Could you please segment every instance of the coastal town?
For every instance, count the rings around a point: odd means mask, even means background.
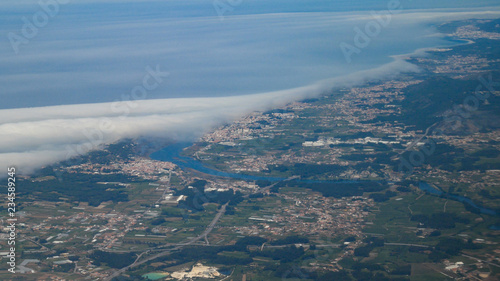
[[[414,92],[433,94],[436,87],[496,69],[500,60],[491,61],[480,55],[456,54],[449,47],[429,51],[430,56],[407,59],[423,69],[426,73],[406,73],[391,79],[370,82],[356,87],[336,89],[320,97],[298,101],[267,111],[250,113],[242,118],[214,129],[170,156],[152,156],[156,150],[139,149],[141,144],[134,140],[126,140],[94,152],[76,161],[69,161],[45,169],[33,176],[21,176],[19,182],[28,188],[19,192],[17,218],[19,251],[17,272],[22,279],[13,279],[8,275],[0,275],[1,280],[113,280],[121,274],[130,280],[254,280],[280,280],[298,268],[305,280],[321,280],[322,276],[352,276],[342,280],[352,280],[366,273],[369,268],[387,280],[428,280],[496,280],[500,273],[500,246],[498,221],[500,129],[488,120],[496,116],[491,108],[500,96],[500,91],[493,91],[481,110],[469,111],[471,117],[447,121],[454,107],[439,111],[432,119],[421,116],[423,111],[433,107],[432,98],[415,97]],[[498,33],[478,30],[477,25],[466,23],[452,35],[462,39],[499,40]],[[398,170],[403,159],[410,159],[418,152],[425,156],[421,163],[411,166],[411,172]],[[7,261],[9,229],[4,229],[0,236],[0,256]],[[200,256],[199,261],[185,262],[191,250]],[[80,197],[77,188],[88,188],[90,195]],[[451,133],[430,135],[435,128]],[[436,161],[437,156],[450,161]],[[450,74],[444,78],[432,76]]]

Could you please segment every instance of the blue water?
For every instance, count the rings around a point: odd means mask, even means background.
[[[438,195],[439,196],[444,195],[453,200],[468,204],[479,210],[481,213],[494,216],[498,215],[494,210],[485,208],[474,203],[471,199],[461,196],[448,194],[431,186],[428,183],[422,182],[419,183],[419,188],[422,190],[434,195]]]
[[[7,35],[14,34],[21,36],[24,16],[30,20],[35,13],[42,11],[36,0],[2,1],[0,7],[0,57],[0,83],[2,87],[0,109],[69,104],[107,102],[126,99],[134,88],[141,84],[147,72],[146,67],[159,65],[160,70],[171,74],[143,98],[203,97],[251,94],[288,89],[307,85],[326,79],[374,68],[392,62],[391,56],[410,53],[417,49],[448,45],[452,43],[439,37],[432,25],[441,21],[441,17],[431,18],[418,16],[412,17],[412,8],[432,12],[434,8],[479,8],[493,10],[498,8],[498,1],[488,0],[465,1],[447,0],[401,0],[401,11],[409,16],[396,18],[388,25],[347,63],[339,45],[343,42],[354,44],[355,28],[364,29],[366,24],[372,20],[371,11],[387,12],[388,1],[370,0],[353,1],[349,0],[283,0],[271,1],[265,0],[239,1],[217,0],[222,3],[236,3],[221,17],[213,5],[216,1],[204,0],[132,1],[126,0],[70,1],[28,40],[24,40],[16,54]],[[484,6],[497,6],[490,9]]]
[[[144,277],[150,280],[158,280],[164,278],[170,274],[167,273],[149,273],[141,276]]]
[[[192,169],[207,174],[215,176],[252,181],[263,180],[274,182],[289,180],[288,178],[280,177],[273,177],[257,176],[238,173],[230,173],[214,169],[193,158],[180,155],[183,149],[192,145],[194,143],[188,142],[183,142],[172,144],[151,154],[150,157],[155,160],[172,162],[183,169]],[[349,180],[336,180],[332,181],[328,180],[314,180],[292,179],[290,180],[305,183],[320,183],[324,182],[331,183],[356,183],[361,181]]]
[[[190,147],[193,143],[187,142],[181,142],[179,143],[172,144],[162,149],[151,154],[150,157],[155,160],[172,162],[183,169],[192,169],[207,174],[215,176],[246,180],[262,180],[273,181],[273,182],[286,180],[286,178],[276,177],[270,177],[256,176],[237,173],[230,173],[214,169],[206,166],[202,163],[192,158],[180,155],[184,148]],[[442,191],[434,188],[427,183],[421,182],[418,187],[422,190],[434,195],[446,195],[451,199],[464,203],[467,203],[476,208],[482,213],[489,215],[495,216],[498,214],[493,210],[476,205],[471,199],[462,196],[454,195],[447,195]],[[355,183],[359,181],[348,181],[344,180],[334,181],[308,180],[299,180],[297,181],[309,183],[332,182]]]
[[[173,163],[177,165],[183,169],[187,168],[191,169],[207,174],[215,176],[232,178],[246,180],[259,180],[278,181],[282,181],[287,178],[273,177],[269,177],[255,176],[236,173],[230,173],[213,169],[206,166],[202,163],[192,158],[179,155],[183,149],[192,145],[192,143],[176,143],[163,148],[163,149],[153,153],[149,156],[153,159],[163,161],[168,161]]]

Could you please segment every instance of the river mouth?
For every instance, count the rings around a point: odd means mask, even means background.
[[[161,161],[171,162],[177,165],[182,169],[190,169],[205,174],[213,176],[253,181],[262,180],[273,182],[288,181],[294,181],[304,183],[351,183],[353,184],[367,181],[345,180],[337,180],[333,181],[329,180],[308,180],[278,177],[273,177],[257,176],[238,173],[233,173],[217,170],[207,166],[201,162],[193,158],[181,155],[181,152],[194,144],[191,142],[179,142],[167,146],[149,155],[151,159]],[[448,194],[440,190],[433,187],[425,182],[421,182],[417,185],[419,189],[433,195],[440,196],[445,196],[449,199],[463,203],[464,205],[468,205],[479,211],[482,214],[496,216],[500,215],[495,210],[489,209],[478,205],[469,198],[452,194]]]

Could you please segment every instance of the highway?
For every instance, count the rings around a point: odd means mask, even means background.
[[[428,248],[431,246],[416,244],[399,243],[384,243],[384,245],[393,246],[410,246],[417,247]]]
[[[493,266],[500,268],[500,265],[484,260],[468,255],[464,254],[461,254],[461,255],[471,259],[474,259],[481,262],[486,263]]]
[[[279,183],[281,183],[282,181],[278,181],[268,186],[257,190],[253,192],[254,194],[257,193],[263,193],[268,191],[273,187]],[[284,183],[286,181],[290,181],[296,179],[300,179],[300,176],[295,175],[283,180]]]
[[[225,212],[228,204],[227,202],[226,204],[222,205],[220,209],[214,218],[204,231],[203,233],[198,236],[191,239],[186,242],[178,244],[178,245],[171,249],[165,250],[159,253],[149,257],[141,261],[138,260],[142,257],[141,256],[151,251],[149,250],[144,252],[140,254],[136,260],[131,264],[125,267],[118,270],[114,273],[105,279],[103,280],[109,281],[116,277],[118,277],[129,269],[140,265],[160,257],[165,256],[169,254],[174,251],[178,250],[185,246],[191,245],[201,239],[206,239],[207,235],[213,230],[219,220]]]
[[[417,142],[419,142],[430,133],[430,130],[440,122],[437,122],[428,127],[423,135],[417,139],[411,142],[403,151],[399,153],[399,155],[404,154],[402,153],[406,152],[411,149],[419,143]]]
[[[185,246],[191,245],[202,239],[206,240],[207,246],[210,246],[207,237],[209,233],[213,230],[221,216],[224,214],[228,203],[227,204],[222,205],[220,209],[214,218],[202,234],[183,243],[176,244],[173,248],[164,250],[141,261],[138,260],[144,255],[153,251],[152,249],[142,252],[133,263],[126,267],[120,269],[115,272],[104,280],[109,281],[114,278],[119,276],[129,269],[140,265],[160,257],[165,256],[169,254],[174,251],[178,250]],[[277,182],[258,190],[255,193],[265,192],[277,184]],[[294,179],[301,178],[298,176],[293,176],[283,181],[289,181]],[[162,246],[157,247],[161,248]]]

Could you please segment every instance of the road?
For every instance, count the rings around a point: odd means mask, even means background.
[[[227,204],[222,205],[220,209],[214,218],[202,234],[187,241],[188,242],[178,244],[177,246],[171,249],[165,250],[159,253],[149,257],[141,261],[138,260],[142,255],[148,253],[150,250],[144,252],[140,254],[138,258],[130,265],[118,270],[114,273],[105,279],[103,280],[109,281],[116,277],[120,276],[123,273],[129,269],[140,265],[160,257],[165,256],[184,247],[192,244],[198,241],[198,240],[205,239],[207,236],[213,229],[216,225],[218,221],[225,212],[228,202]]]
[[[489,262],[485,260],[480,259],[466,254],[461,254],[461,255],[471,259],[474,259],[481,262],[486,263],[493,266],[500,268],[500,265],[493,263]]]
[[[398,154],[400,155],[407,151],[411,149],[416,145],[425,137],[429,134],[431,129],[438,124],[438,121],[427,128],[425,132],[422,136],[415,140],[409,145],[401,152]]]
[[[169,174],[167,182],[167,184],[163,184],[164,188],[164,191],[160,198],[154,203],[157,204],[162,201],[165,197],[167,190],[168,192],[168,187],[170,186],[170,182],[172,174],[172,170],[169,170]]]
[[[395,246],[410,246],[417,247],[428,248],[431,246],[416,244],[399,243],[384,243],[384,245]]]
[[[120,276],[123,273],[129,269],[138,266],[147,262],[155,259],[169,254],[174,251],[178,250],[185,246],[191,245],[196,242],[202,239],[206,241],[209,247],[207,236],[213,229],[216,225],[221,216],[224,214],[228,203],[227,204],[222,205],[220,209],[214,218],[202,234],[183,243],[178,244],[173,248],[166,250],[140,261],[139,260],[142,256],[152,251],[151,249],[146,251],[142,252],[134,262],[128,266],[118,270],[114,273],[104,280],[109,281],[116,277]],[[263,192],[275,186],[278,182],[271,185],[261,189],[257,190],[256,193]],[[301,177],[297,176],[293,176],[283,181],[288,181]]]
[[[259,189],[252,193],[263,193],[269,190],[273,187],[279,183],[281,183],[281,181],[278,181],[266,187]],[[294,176],[292,176],[284,180],[283,181],[283,182],[288,181],[295,180],[293,179],[298,179],[301,177],[296,175]]]

